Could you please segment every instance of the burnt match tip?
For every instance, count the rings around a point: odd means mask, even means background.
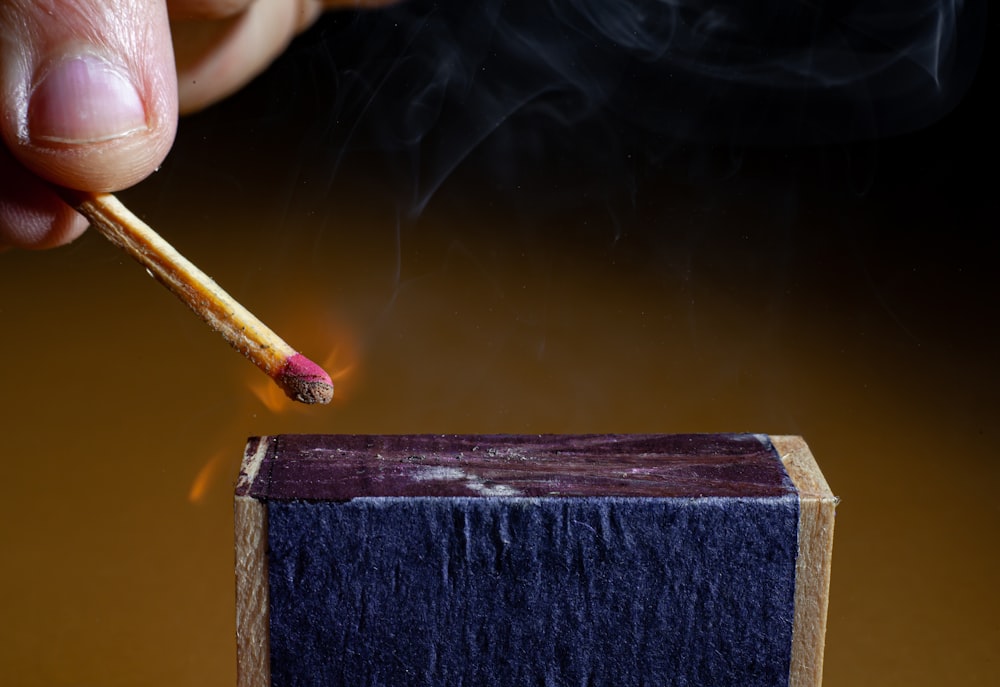
[[[276,382],[291,399],[307,404],[326,404],[331,401],[334,391],[333,383],[329,375],[318,365],[301,354],[297,353],[287,359],[286,363],[274,378]]]

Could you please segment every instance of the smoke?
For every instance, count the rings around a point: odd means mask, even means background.
[[[542,164],[584,177],[618,176],[633,155],[665,155],[676,146],[709,144],[722,146],[826,144],[875,139],[920,129],[943,117],[959,102],[973,79],[983,43],[985,2],[958,0],[856,0],[834,3],[799,1],[597,0],[482,0],[478,2],[411,0],[381,11],[331,14],[301,40],[292,72],[296,102],[316,123],[295,133],[319,163],[334,171],[344,156],[366,151],[392,156],[411,189],[410,207],[418,213],[448,177],[471,156],[486,163],[492,183],[499,185],[531,184],[531,172]],[[276,87],[288,89],[288,77]]]

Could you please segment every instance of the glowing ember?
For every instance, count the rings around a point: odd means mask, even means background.
[[[350,398],[360,378],[359,347],[356,336],[347,327],[328,325],[325,332],[328,339],[339,343],[321,360],[315,359],[329,374],[335,386],[335,392],[331,405],[343,404]],[[271,380],[248,368],[247,373],[247,387],[266,409],[275,415],[286,415],[293,412],[301,415],[312,414],[317,418],[329,412],[330,406],[310,406],[294,402]],[[239,451],[233,452],[231,443],[225,448],[220,448],[200,468],[191,485],[188,495],[189,502],[199,504],[205,501],[211,488],[220,481],[226,472],[233,469],[239,460]],[[228,442],[235,428],[221,432]],[[251,429],[250,434],[266,431],[262,429]],[[252,417],[257,418],[257,412],[253,411]],[[235,396],[243,398],[243,393]],[[254,424],[261,423],[258,418]]]
[[[346,396],[350,396],[351,385],[357,365],[353,346],[342,344],[331,351],[321,363],[322,367],[327,370],[334,384],[335,389],[332,404],[343,403]],[[260,379],[258,375],[248,382],[250,390],[271,413],[282,414],[293,411],[298,412],[308,412],[314,409],[310,406],[295,403],[277,386],[268,379]]]

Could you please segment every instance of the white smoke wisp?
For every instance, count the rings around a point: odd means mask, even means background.
[[[569,168],[585,157],[594,170],[608,170],[626,147],[670,146],[679,141],[725,145],[822,144],[869,140],[919,129],[941,118],[961,100],[974,76],[984,41],[984,0],[857,0],[841,3],[776,0],[706,2],[698,0],[486,0],[478,2],[411,0],[383,10],[329,18],[313,36],[322,58],[313,64],[314,80],[334,90],[325,105],[328,140],[318,151],[372,149],[395,154],[412,187],[411,205],[418,213],[441,185],[470,155],[481,155],[503,179],[562,154]]]

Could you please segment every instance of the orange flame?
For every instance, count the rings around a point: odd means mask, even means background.
[[[201,468],[193,481],[188,494],[188,499],[190,503],[197,504],[201,503],[204,499],[212,483],[216,481],[221,468],[223,465],[227,452],[223,451],[219,451],[211,457]]]
[[[358,366],[356,348],[351,340],[349,343],[343,343],[332,349],[322,361],[321,365],[329,374],[334,384],[333,404],[343,404],[353,391],[353,383],[357,381]],[[295,411],[300,412],[309,411],[310,407],[293,401],[273,382],[256,374],[253,380],[248,383],[248,387],[255,397],[273,414],[284,414]]]
[[[328,339],[338,342],[321,361],[321,365],[330,375],[335,387],[332,404],[344,404],[355,390],[360,377],[359,353],[360,349],[357,337],[346,326],[327,326]],[[292,413],[322,412],[321,407],[310,406],[295,402],[288,398],[277,384],[258,371],[247,367],[249,377],[247,383],[248,388],[267,410],[276,415]],[[227,464],[226,458],[232,455],[230,451],[221,450],[209,458],[200,469],[192,482],[188,495],[189,503],[198,504],[204,501],[212,485],[218,481]],[[301,320],[313,324],[313,320]]]

